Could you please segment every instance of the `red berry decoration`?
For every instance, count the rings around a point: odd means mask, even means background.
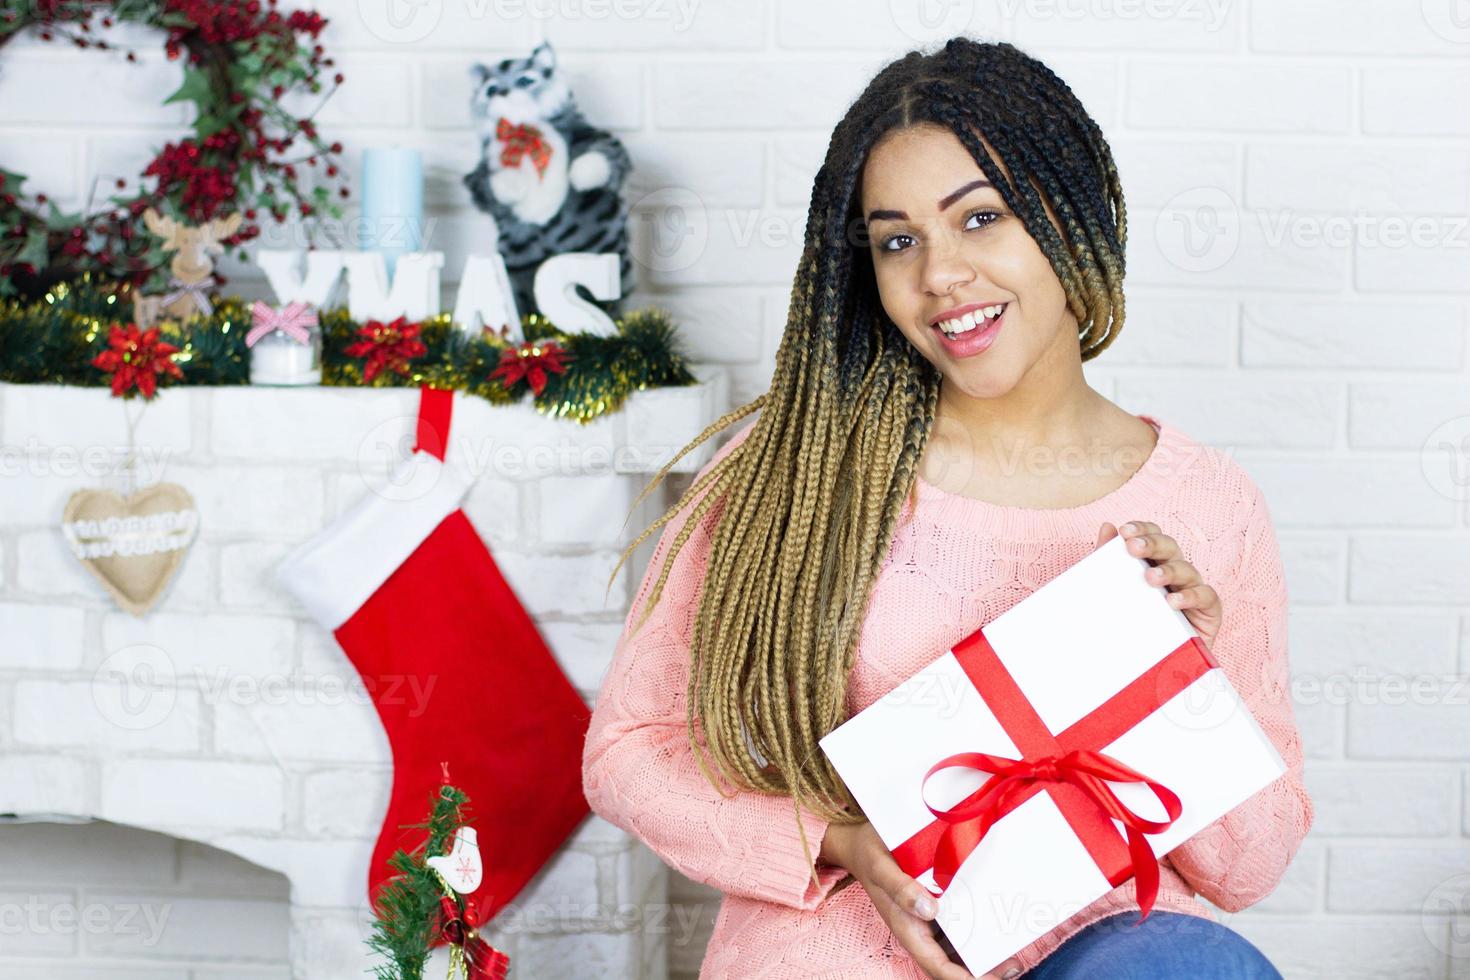
[[[325,71],[318,37],[328,21],[315,11],[299,10],[284,14],[255,0],[135,0],[129,3],[77,3],[42,0],[9,5],[1,15],[0,44],[29,26],[44,40],[59,39],[86,48],[107,48],[106,42],[89,39],[94,14],[104,26],[127,21],[157,30],[168,59],[185,61],[182,84],[167,102],[193,102],[193,132],[163,145],[141,173],[130,198],[116,198],[81,216],[73,228],[56,228],[45,196],[26,201],[22,175],[11,174],[0,204],[0,228],[23,226],[27,234],[0,240],[0,265],[35,276],[45,269],[47,281],[71,279],[90,271],[105,277],[113,270],[99,258],[105,253],[138,272],[141,281],[164,274],[168,258],[142,234],[126,234],[148,207],[195,226],[252,204],[284,214],[312,201],[282,154],[298,136],[309,142],[309,158],[340,151],[340,145],[323,140],[314,121],[276,114],[273,109],[294,90],[318,90]],[[0,297],[35,287],[0,276]],[[342,208],[334,202],[301,212],[304,219],[325,212],[341,218]],[[235,246],[259,235],[258,227],[236,235]],[[78,237],[90,245],[79,250],[72,242]],[[137,62],[135,51],[126,51],[127,61]],[[116,181],[120,191],[130,182]]]

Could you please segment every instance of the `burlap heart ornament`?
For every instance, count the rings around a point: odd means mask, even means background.
[[[178,484],[160,483],[143,488],[126,497],[111,490],[89,488],[78,491],[67,501],[63,516],[62,530],[78,560],[100,581],[122,609],[140,617],[156,603],[169,584],[198,529],[198,514],[191,495]]]

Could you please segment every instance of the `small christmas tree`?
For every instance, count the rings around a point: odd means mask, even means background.
[[[397,873],[380,888],[374,903],[375,921],[368,947],[390,961],[375,968],[377,980],[423,980],[424,966],[433,947],[445,942],[451,945],[449,979],[462,975],[467,980],[505,980],[509,959],[478,936],[479,917],[473,904],[445,876],[451,857],[460,861],[450,875],[465,894],[478,887],[480,870],[473,831],[467,828],[468,795],[450,783],[447,763],[443,763],[443,784],[432,800],[429,820],[409,827],[428,831],[426,840],[410,853],[399,848],[388,861]],[[467,888],[462,877],[473,876]]]

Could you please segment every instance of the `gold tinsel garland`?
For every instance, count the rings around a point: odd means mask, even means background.
[[[677,329],[667,311],[651,306],[616,319],[617,332],[610,336],[562,332],[539,313],[522,316],[522,335],[527,342],[556,342],[566,353],[566,372],[548,374],[544,390],[531,399],[536,410],[545,415],[572,419],[583,424],[617,409],[634,390],[696,383],[678,346]],[[89,274],[72,284],[59,284],[34,303],[0,298],[0,380],[16,383],[55,383],[105,387],[108,377],[89,363],[105,346],[110,324],[132,322],[131,293],[125,284],[93,282]],[[340,308],[318,311],[322,340],[322,385],[344,387],[416,387],[424,384],[464,391],[498,405],[518,404],[529,389],[523,380],[509,390],[490,376],[514,344],[488,329],[477,335],[462,331],[446,313],[419,320],[427,353],[412,361],[408,375],[386,371],[364,384],[361,359],[344,354],[361,324]],[[250,305],[234,296],[216,300],[211,316],[159,322],[161,336],[181,350],[173,358],[183,369],[185,386],[249,384],[249,351],[243,339],[250,326]]]

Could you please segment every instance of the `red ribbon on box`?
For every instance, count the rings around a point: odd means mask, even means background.
[[[925,774],[925,780],[945,768],[970,768],[995,774],[977,790],[947,810],[929,809],[937,818],[892,851],[904,873],[916,878],[932,866],[938,887],[947,888],[961,864],[973,852],[993,824],[1038,792],[1047,791],[1102,873],[1114,887],[1134,877],[1143,920],[1151,911],[1158,889],[1158,862],[1143,834],[1165,831],[1183,811],[1174,792],[1095,748],[1110,744],[1218,664],[1199,637],[1191,637],[1096,709],[1056,735],[1047,728],[981,630],[960,642],[951,652],[1023,757],[1019,760],[972,751],[943,758]],[[1103,780],[1144,783],[1155,793],[1169,815],[1168,821],[1148,821],[1125,807]],[[1111,819],[1118,818],[1126,827],[1126,846]]]

